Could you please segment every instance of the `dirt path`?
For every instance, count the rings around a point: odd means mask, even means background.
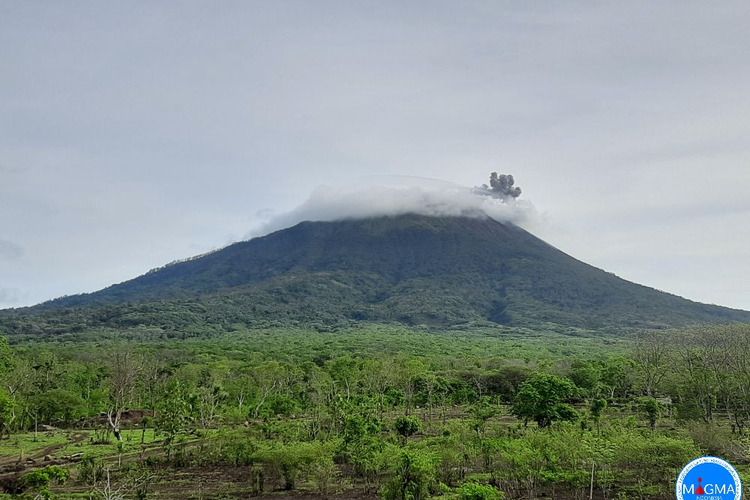
[[[54,456],[53,453],[57,450],[64,448],[68,446],[77,444],[82,442],[86,440],[89,436],[85,433],[76,433],[69,437],[68,442],[49,446],[29,458],[36,460],[41,459],[48,455]]]
[[[10,476],[15,476],[46,465],[59,464],[67,462],[60,459],[60,457],[54,457],[55,451],[83,442],[90,436],[86,433],[78,432],[69,436],[66,442],[48,446],[25,457],[23,461],[20,461],[21,456],[20,447],[17,455],[11,456],[7,456],[0,458],[0,479],[6,478]],[[53,460],[44,462],[43,458],[48,455],[53,456]]]

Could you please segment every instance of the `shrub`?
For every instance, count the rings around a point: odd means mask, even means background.
[[[67,470],[57,466],[48,466],[28,473],[22,477],[25,486],[33,490],[38,492],[36,498],[47,499],[51,498],[49,487],[53,481],[61,485],[67,481],[69,474]]]
[[[82,483],[93,486],[103,479],[105,476],[105,469],[102,462],[93,457],[87,456],[80,461],[77,467],[77,480]]]
[[[386,500],[422,500],[427,498],[431,487],[436,483],[436,471],[437,461],[435,457],[429,453],[413,450],[402,450],[396,467],[395,476],[385,486],[381,492],[381,496]]]
[[[690,436],[695,444],[709,455],[725,457],[727,459],[743,460],[744,448],[741,443],[734,444],[733,437],[729,430],[712,422],[691,422],[686,426]],[[739,447],[739,454],[734,450]]]
[[[504,498],[504,494],[495,488],[491,486],[473,482],[471,482],[462,486],[458,491],[460,500],[500,500]]]
[[[682,467],[693,458],[701,455],[700,451],[690,439],[656,435],[643,435],[639,433],[633,432],[627,434],[619,435],[614,443],[614,453],[613,462],[618,473],[619,480],[625,482],[658,485],[665,488],[672,483]]]
[[[398,447],[390,443],[385,442],[378,438],[373,437],[369,437],[360,441],[351,453],[351,462],[358,474],[363,476],[365,480],[365,489],[368,493],[377,489],[381,484],[384,475],[391,469],[398,459],[400,451]]]
[[[340,481],[340,472],[333,460],[333,454],[329,452],[322,453],[316,457],[309,463],[303,466],[303,474],[311,483],[319,494],[325,498],[332,492]]]
[[[651,429],[654,430],[656,425],[657,420],[661,409],[661,404],[653,398],[647,398],[641,401],[640,406],[641,411],[646,414]]]
[[[303,468],[313,463],[322,455],[331,453],[324,446],[318,443],[296,443],[284,444],[276,443],[261,451],[256,454],[255,459],[268,465],[272,468],[280,475],[284,482],[284,488],[287,490],[293,490],[296,486],[297,480]]]

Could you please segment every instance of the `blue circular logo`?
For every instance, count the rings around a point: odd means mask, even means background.
[[[742,500],[742,486],[740,478],[736,470],[727,462],[717,457],[705,456],[692,461],[683,468],[677,480],[675,490],[677,500]]]

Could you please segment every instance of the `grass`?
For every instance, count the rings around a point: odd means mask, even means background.
[[[7,440],[0,441],[0,458],[5,458],[9,457],[18,458],[22,452],[26,459],[40,453],[48,447],[58,446],[62,446],[69,442],[70,431],[58,431],[53,433],[39,433],[35,435],[33,432],[20,434],[14,434]]]
[[[34,458],[40,458],[47,453],[57,458],[83,453],[85,457],[103,458],[108,457],[115,457],[120,453],[117,442],[110,436],[109,442],[101,444],[95,442],[95,432],[91,430],[60,430],[54,432],[13,434],[9,440],[2,441],[0,445],[0,461],[6,462],[18,459],[22,452],[25,459]],[[140,453],[142,449],[141,440],[142,430],[122,430],[123,439],[121,452],[123,456]],[[147,430],[144,437],[144,445],[149,449],[160,445],[162,438],[156,436],[154,430]]]

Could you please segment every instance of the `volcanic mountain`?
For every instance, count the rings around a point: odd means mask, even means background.
[[[229,328],[233,325],[332,325],[362,321],[403,323],[413,325],[444,326],[474,324],[496,324],[531,327],[550,324],[590,329],[615,328],[662,328],[697,323],[750,322],[750,312],[697,303],[627,281],[570,257],[517,226],[484,217],[433,217],[411,214],[402,216],[328,222],[306,222],[262,237],[237,243],[217,251],[151,271],[135,279],[89,294],[70,296],[4,315],[4,327],[16,330],[29,327],[21,318],[46,318],[41,329],[80,322],[88,326],[156,326],[164,329]]]

